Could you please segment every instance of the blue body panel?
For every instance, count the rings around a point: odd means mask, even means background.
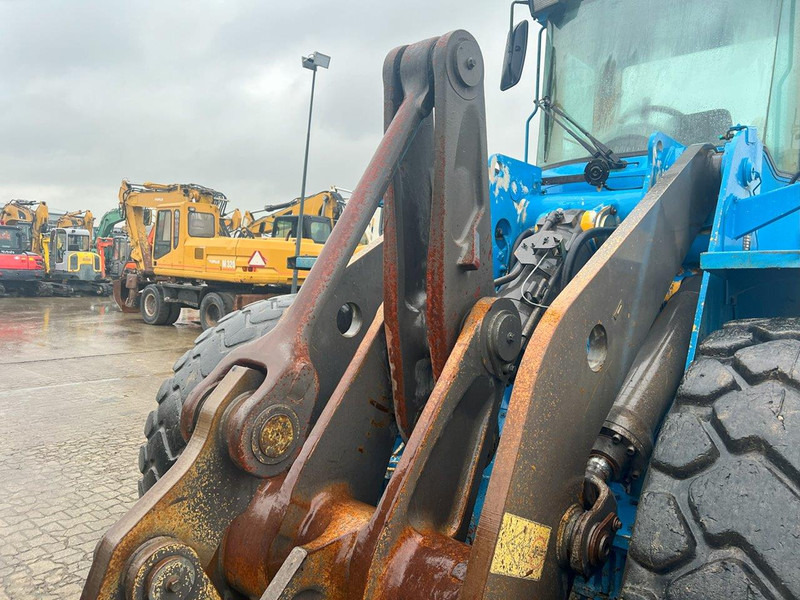
[[[782,316],[798,316],[797,300],[800,289],[797,270],[800,266],[800,185],[790,185],[774,169],[754,128],[741,128],[724,148],[721,165],[721,185],[707,251],[701,255],[700,265],[705,273],[686,366],[694,359],[698,342],[728,321],[735,319]]]
[[[731,319],[776,316],[798,316],[800,252],[800,185],[787,186],[788,181],[774,170],[754,128],[740,127],[722,149],[720,192],[716,209],[696,239],[684,262],[685,272],[703,267],[704,272],[687,365],[693,360],[697,343]],[[624,171],[612,173],[604,189],[598,190],[583,182],[553,183],[553,178],[583,174],[586,162],[578,162],[545,169],[502,155],[493,155],[489,161],[490,194],[493,230],[493,257],[495,278],[506,274],[514,241],[523,231],[534,226],[541,217],[558,208],[596,210],[612,205],[621,219],[625,219],[663,173],[673,165],[686,147],[657,132],[649,140],[647,155],[624,158],[629,163]],[[618,515],[623,524],[615,538],[611,555],[602,570],[587,580],[577,576],[572,592],[579,598],[612,599],[619,597],[643,477],[627,490],[618,484],[611,484],[618,503]],[[484,471],[467,539],[471,543],[479,520],[494,461]],[[502,401],[498,425],[502,433],[512,389],[509,385]],[[399,440],[387,472],[388,479],[399,459],[403,447]]]
[[[703,268],[704,274],[687,365],[693,360],[697,343],[730,319],[772,316],[797,316],[800,293],[800,238],[800,185],[787,186],[787,180],[776,173],[753,127],[739,127],[722,149],[720,192],[716,210],[696,239],[684,263],[685,270]],[[583,174],[585,162],[566,164],[545,170],[502,155],[490,157],[490,193],[494,231],[494,272],[496,277],[506,274],[511,249],[516,238],[545,214],[557,208],[596,210],[611,204],[623,220],[686,148],[663,134],[657,133],[650,138],[647,155],[626,158],[629,164],[624,171],[610,174],[606,189],[598,190],[583,182],[543,186],[543,180],[556,177]],[[624,525],[615,538],[612,554],[603,569],[590,579],[575,578],[573,593],[582,598],[618,598],[641,485],[643,478],[629,491],[617,484],[612,485],[618,504],[618,514]],[[492,465],[486,469],[474,512],[470,531],[477,527]],[[500,415],[501,432],[511,388],[506,393]],[[744,237],[747,233],[750,237],[747,251]]]
[[[649,138],[647,154],[624,158],[628,164],[624,171],[612,172],[604,188],[599,190],[584,182],[551,183],[559,177],[583,175],[586,162],[569,163],[543,170],[533,165],[502,155],[493,155],[489,160],[490,195],[494,238],[493,242],[494,276],[499,277],[506,274],[511,250],[516,239],[525,230],[534,226],[541,217],[556,209],[580,209],[598,211],[611,205],[620,219],[625,219],[665,171],[667,171],[687,148],[664,134],[656,133]],[[618,504],[618,514],[623,525],[615,538],[613,552],[604,569],[588,582],[578,577],[575,583],[575,592],[586,597],[612,597],[620,587],[630,538],[635,518],[635,505],[638,498],[638,489],[629,494],[623,487],[615,484],[613,488]],[[474,533],[478,523],[493,466],[493,461],[485,470],[473,514],[468,541]],[[686,263],[687,268],[698,268],[701,253],[708,247],[708,235],[700,235],[687,256]],[[512,387],[508,387],[499,413],[499,427],[502,431]]]
[[[569,209],[599,210],[612,205],[622,220],[628,215],[657,180],[659,176],[673,164],[686,148],[664,134],[657,133],[650,137],[647,155],[626,158],[628,165],[624,171],[612,172],[604,189],[599,190],[584,182],[544,185],[542,179],[582,175],[586,162],[569,163],[542,171],[540,168],[504,155],[493,155],[489,160],[490,198],[494,236],[493,245],[494,273],[496,278],[506,274],[510,251],[520,233],[535,224],[540,217],[558,208]]]

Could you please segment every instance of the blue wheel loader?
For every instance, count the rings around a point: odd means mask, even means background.
[[[82,599],[441,600],[621,599],[630,600],[787,599],[800,597],[800,66],[797,0],[514,0],[500,84],[504,90],[519,84],[529,54],[529,90],[513,91],[530,104],[523,156],[487,155],[483,57],[474,37],[463,29],[392,50],[384,61],[384,136],[327,244],[296,297],[269,299],[226,317],[177,362],[144,429],[150,440],[140,454],[144,495],[99,543]],[[377,206],[384,206],[383,238],[352,258]]]

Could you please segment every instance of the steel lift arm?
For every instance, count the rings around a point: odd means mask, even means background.
[[[391,51],[384,64],[385,136],[293,305],[271,333],[231,353],[188,398],[180,421],[189,444],[174,467],[101,539],[82,599],[312,598],[361,599],[566,597],[573,574],[603,561],[603,535],[613,531],[616,507],[603,480],[586,476],[586,463],[615,398],[660,309],[667,290],[701,224],[712,209],[719,184],[719,166],[711,147],[689,148],[545,312],[524,348],[520,313],[512,300],[496,297],[492,273],[482,56],[473,36],[462,30]],[[385,200],[385,241],[350,259],[380,200]],[[468,544],[467,533],[482,475],[494,456],[494,470],[474,544]],[[512,401],[498,448],[497,416],[503,393],[518,365]],[[336,312],[346,303],[354,313],[353,325],[343,334],[336,329]],[[399,436],[406,447],[388,484],[384,475]]]

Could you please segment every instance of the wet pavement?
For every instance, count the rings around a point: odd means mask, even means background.
[[[89,568],[92,552],[99,537],[137,499],[137,453],[143,438],[143,426],[161,381],[170,374],[173,362],[190,347],[201,329],[183,318],[173,327],[146,326],[136,314],[121,314],[110,298],[0,298],[0,600],[77,598]]]

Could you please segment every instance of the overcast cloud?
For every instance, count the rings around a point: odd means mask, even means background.
[[[530,61],[521,86],[502,95],[499,91],[500,68],[508,23],[509,2],[406,0],[402,1],[284,2],[245,0],[216,1],[0,0],[0,203],[15,198],[47,201],[51,209],[90,209],[98,216],[116,205],[120,180],[197,183],[223,191],[235,206],[253,209],[299,196],[311,73],[301,68],[300,56],[316,50],[333,56],[330,70],[318,74],[309,169],[309,193],[336,185],[353,189],[378,142],[382,131],[382,64],[385,54],[394,47],[464,27],[480,42],[485,58],[489,151],[522,155],[524,121],[530,109],[534,68]]]

